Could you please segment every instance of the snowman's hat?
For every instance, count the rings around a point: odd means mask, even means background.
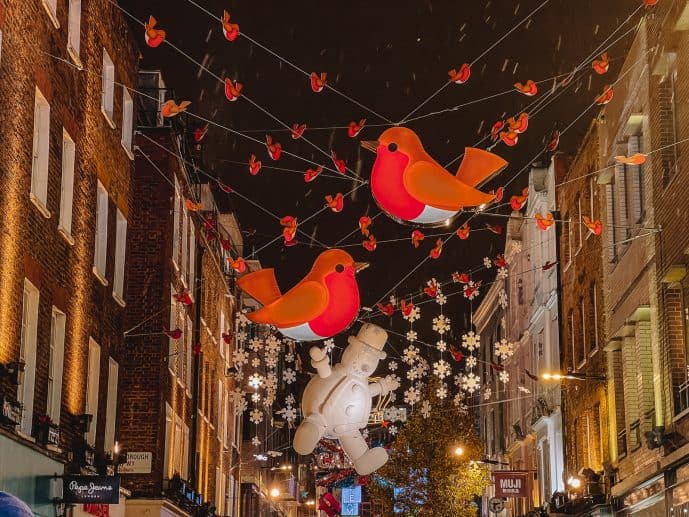
[[[355,336],[350,336],[347,341],[351,344],[358,344],[363,345],[367,352],[381,360],[386,358],[386,353],[382,351],[386,342],[387,342],[388,336],[387,332],[382,327],[369,323],[365,323],[359,330],[358,334]]]

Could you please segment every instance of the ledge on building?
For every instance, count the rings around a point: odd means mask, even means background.
[[[51,219],[51,213],[41,200],[32,192],[30,192],[30,200],[43,216],[47,219]]]
[[[110,114],[108,113],[107,112],[103,106],[101,106],[101,112],[106,120],[109,126],[113,129],[117,128],[116,127],[115,123]]]
[[[58,18],[57,20],[56,14],[46,0],[42,0],[42,4],[55,28],[58,29],[60,28],[60,24]]]
[[[74,246],[75,242],[74,238],[73,237],[70,232],[61,226],[58,227],[58,232],[70,246]]]
[[[108,280],[105,277],[98,269],[95,265],[92,267],[92,271],[94,275],[104,287],[107,287],[109,283],[108,284]]]
[[[112,297],[119,306],[123,308],[127,305],[125,301],[120,295],[113,291],[112,293]]]

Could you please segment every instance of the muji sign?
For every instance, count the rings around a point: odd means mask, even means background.
[[[504,498],[517,497],[528,497],[529,493],[529,481],[532,474],[528,472],[512,471],[493,471],[495,486],[495,496]]]

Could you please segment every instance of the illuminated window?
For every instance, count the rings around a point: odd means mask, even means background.
[[[68,43],[67,48],[68,52],[76,64],[81,65],[80,56],[80,34],[81,12],[81,0],[69,0],[68,15]]]
[[[106,50],[103,48],[102,95],[101,108],[109,124],[114,127],[113,121],[114,109],[114,85],[115,75],[114,64]]]
[[[105,277],[106,272],[107,252],[108,216],[108,194],[105,188],[99,180],[97,184],[96,223],[94,266],[94,272],[101,282],[107,286],[107,281]]]
[[[48,180],[50,125],[50,106],[45,98],[37,87],[35,91],[34,122],[31,188],[31,199],[46,217],[51,217],[47,209],[47,196]]]
[[[95,445],[96,435],[97,419],[99,400],[100,354],[100,346],[91,338],[89,341],[87,378],[86,387],[86,402],[85,413],[92,415],[92,420],[85,438],[88,444],[92,447]]]
[[[118,301],[122,304],[124,301],[123,289],[124,279],[124,271],[126,248],[127,226],[127,221],[121,211],[117,209],[116,214],[116,238],[115,261],[115,266],[113,284],[113,294]]]
[[[63,129],[62,164],[61,191],[59,221],[58,227],[66,236],[71,236],[72,217],[73,207],[73,195],[75,162],[75,143],[65,129]]]
[[[131,153],[132,149],[133,125],[133,101],[129,92],[126,88],[123,88],[123,100],[122,123],[122,137],[121,142],[124,148]]]
[[[64,356],[64,350],[66,315],[53,306],[52,310],[48,374],[47,397],[47,414],[54,423],[59,424],[60,420],[61,396]]]

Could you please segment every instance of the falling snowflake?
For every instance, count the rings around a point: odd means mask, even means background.
[[[441,383],[439,387],[436,390],[436,396],[440,399],[444,399],[446,398],[448,393],[447,389],[447,385],[445,383]]]
[[[388,366],[389,370],[392,371],[396,371],[398,367],[398,365],[396,361],[391,361]]]
[[[423,418],[426,419],[430,416],[432,407],[431,406],[430,402],[428,400],[424,400],[422,403],[421,409],[420,411]]]
[[[438,351],[443,352],[447,350],[447,345],[445,341],[441,339],[440,340],[436,342],[436,347]]]
[[[294,354],[290,353],[285,355],[285,362],[288,363],[293,363],[295,359],[295,358]]]
[[[413,406],[415,404],[419,402],[420,398],[420,393],[418,389],[413,387],[411,387],[404,392],[404,402]]]
[[[255,424],[260,424],[263,420],[263,414],[261,410],[257,409],[253,409],[250,413],[250,421]]]
[[[471,368],[472,368],[476,367],[477,363],[477,359],[475,356],[471,356],[471,355],[466,358],[466,367]]]
[[[499,267],[497,273],[497,278],[500,279],[507,279],[509,275],[508,273],[508,269],[505,267]]]
[[[419,353],[419,349],[412,344],[403,350],[403,355],[402,360],[408,364],[412,364],[417,358]]]
[[[508,305],[508,298],[505,290],[501,289],[498,294],[498,305],[503,309],[505,309]]]
[[[490,269],[492,266],[493,265],[491,259],[488,257],[484,257],[483,262],[484,266],[486,269]]]
[[[283,375],[283,379],[287,384],[291,384],[296,381],[296,373],[292,368],[288,368],[284,370]]]
[[[462,384],[462,388],[468,392],[472,393],[480,388],[480,378],[472,372],[471,372],[464,376],[463,375]]]
[[[260,366],[261,362],[260,358],[256,357],[254,357],[251,362],[252,367],[257,368]]]
[[[448,330],[450,329],[451,320],[442,314],[433,319],[433,330],[442,335]]]
[[[389,425],[388,431],[390,434],[394,436],[395,435],[398,433],[398,429],[397,426],[393,425],[391,425],[390,427]]]
[[[256,403],[260,401],[261,397],[261,396],[258,392],[251,394],[251,398],[252,402]]]
[[[258,338],[252,338],[249,342],[249,348],[254,352],[258,352],[262,349],[263,345],[262,341]]]
[[[330,338],[332,339],[328,339],[323,342],[324,350],[326,353],[330,353],[334,349],[335,343],[334,344],[334,339]]]
[[[442,359],[433,364],[433,372],[438,378],[443,379],[449,375],[450,375],[450,365]]]
[[[249,384],[252,388],[257,389],[263,384],[263,380],[262,376],[257,373],[254,373],[249,377],[248,382]]]
[[[477,349],[480,345],[480,335],[475,333],[474,331],[470,331],[462,336],[462,345],[470,351]]]
[[[506,338],[502,338],[495,346],[495,356],[498,358],[503,360],[513,355],[514,353],[514,344],[508,341]]]
[[[254,446],[258,446],[262,443],[259,437],[258,436],[254,436],[251,441],[251,442]]]
[[[419,307],[418,306],[414,306],[408,313],[409,314],[403,314],[403,318],[411,323],[418,320],[420,318],[421,312]]]
[[[417,338],[417,332],[413,330],[411,330],[406,333],[406,339],[411,342],[415,341]]]
[[[234,365],[238,367],[244,364],[247,364],[249,355],[245,350],[238,349],[233,352],[232,358]]]
[[[498,376],[499,380],[505,384],[509,382],[510,377],[508,372],[506,371],[501,371]]]
[[[439,292],[435,299],[436,303],[441,306],[446,304],[447,300],[447,298],[444,294]]]

